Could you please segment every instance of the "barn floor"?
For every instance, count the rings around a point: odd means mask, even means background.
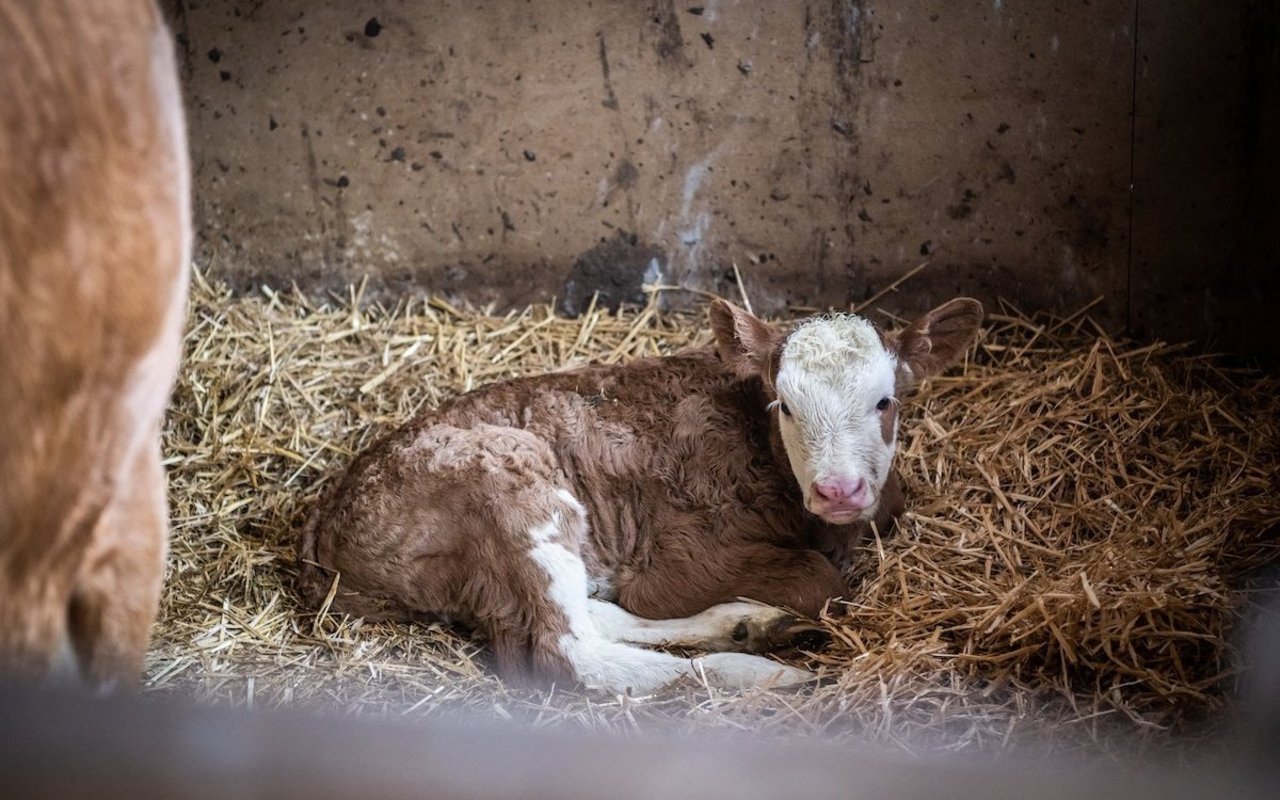
[[[785,658],[822,674],[820,685],[799,691],[722,692],[690,684],[644,699],[562,691],[540,693],[506,688],[486,670],[484,645],[445,628],[363,623],[300,609],[291,590],[293,533],[324,479],[375,433],[452,394],[494,379],[599,360],[618,361],[707,341],[700,318],[642,310],[562,320],[542,308],[497,318],[436,303],[355,312],[357,295],[320,307],[286,294],[237,299],[197,278],[191,306],[186,359],[165,436],[174,529],[167,588],[146,669],[145,692],[233,705],[318,707],[350,714],[418,717],[465,709],[486,716],[607,729],[739,730],[858,738],[887,746],[954,750],[1116,753],[1194,745],[1226,720],[1240,656],[1230,644],[1262,567],[1277,557],[1280,391],[1276,381],[1161,345],[1142,346],[1101,337],[1084,315],[1063,321],[1027,319],[1010,309],[992,314],[971,362],[928,385],[904,411],[900,462],[910,511],[896,536],[868,543],[847,602],[835,603],[824,622],[833,641],[822,651],[788,653]]]

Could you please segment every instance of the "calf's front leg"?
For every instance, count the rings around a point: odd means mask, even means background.
[[[757,602],[735,602],[719,604],[692,616],[673,619],[649,619],[635,615],[613,603],[592,598],[589,602],[590,615],[598,630],[610,640],[665,648],[674,647],[720,652],[766,653],[794,643],[800,636],[819,630],[816,625],[788,611]]]

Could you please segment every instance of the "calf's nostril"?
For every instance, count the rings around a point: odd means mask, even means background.
[[[855,496],[862,492],[866,482],[862,479],[837,478],[829,480],[817,481],[812,486],[813,492],[826,501],[841,501]]]
[[[824,504],[828,503],[855,506],[861,508],[869,506],[873,494],[871,486],[865,478],[840,477],[815,481],[811,486],[812,495]]]

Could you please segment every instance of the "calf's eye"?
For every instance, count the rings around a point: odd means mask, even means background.
[[[791,416],[791,412],[789,408],[786,403],[779,403],[779,409],[782,414],[786,416]]]
[[[884,411],[888,409],[891,401],[889,397],[884,397],[876,404],[876,409],[880,411]]]

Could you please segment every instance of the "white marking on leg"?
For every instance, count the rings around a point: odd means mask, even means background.
[[[597,630],[588,610],[586,569],[580,557],[552,539],[563,533],[561,515],[555,514],[549,523],[532,528],[529,532],[534,545],[529,554],[549,576],[548,598],[564,613],[569,629],[558,642],[562,653],[573,666],[578,678],[584,685],[619,692],[629,689],[635,693],[646,694],[674,681],[688,670],[686,662],[673,656],[648,651],[609,641]]]
[[[588,593],[590,597],[616,601],[617,595],[609,575],[588,575]],[[585,508],[571,492],[562,488],[556,488],[554,494],[580,517],[584,524],[589,524],[587,512]],[[559,517],[558,513],[553,515],[553,521],[558,523]]]
[[[614,603],[592,598],[587,606],[595,626],[602,636],[611,641],[645,644],[662,644],[661,640],[655,641],[647,636],[649,626],[652,621],[635,616]]]
[[[763,684],[788,685],[811,680],[811,674],[756,656],[732,653],[714,654],[690,661],[669,654],[645,650],[608,639],[597,626],[597,617],[592,614],[588,596],[586,570],[580,556],[552,539],[573,534],[563,528],[562,515],[554,514],[549,522],[529,529],[533,546],[529,555],[549,575],[548,597],[564,614],[569,630],[558,643],[562,653],[573,666],[578,678],[584,685],[619,692],[629,690],[638,694],[647,694],[682,677],[697,677],[701,672],[712,685],[735,687],[759,686]],[[606,623],[615,624],[632,615],[615,606],[620,614],[613,614],[612,621],[599,617]]]

